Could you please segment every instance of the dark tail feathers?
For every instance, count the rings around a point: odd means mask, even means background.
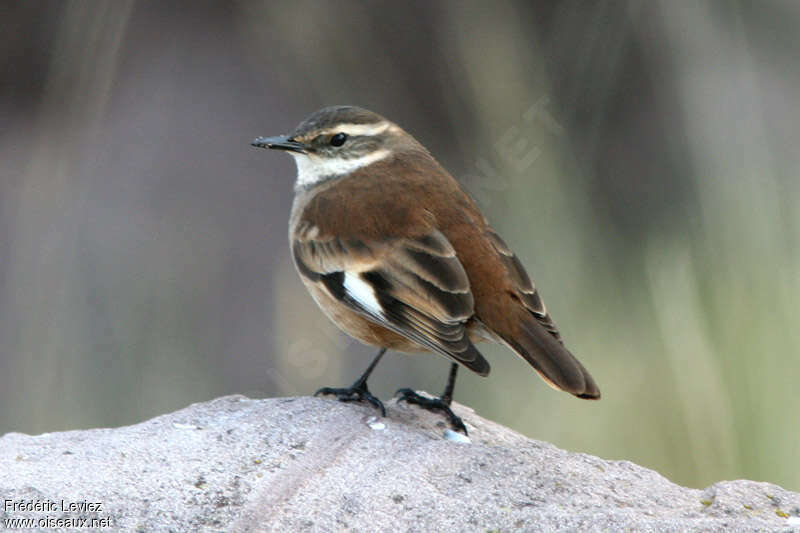
[[[568,392],[580,398],[587,399],[600,399],[601,394],[597,385],[589,373],[577,359],[551,334],[542,326],[530,312],[521,309],[521,319],[515,335],[502,336],[511,348],[537,370],[541,377],[554,388]]]

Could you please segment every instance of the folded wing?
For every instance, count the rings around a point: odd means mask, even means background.
[[[451,244],[441,232],[432,228],[428,233],[412,238],[399,238],[386,241],[369,241],[354,238],[320,237],[296,239],[292,244],[294,259],[300,273],[311,281],[322,284],[332,296],[369,320],[399,334],[428,349],[448,357],[481,375],[487,375],[490,369],[489,364],[470,341],[465,326],[474,314],[474,303],[467,275]]]

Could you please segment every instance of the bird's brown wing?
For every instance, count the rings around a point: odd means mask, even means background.
[[[533,282],[528,275],[524,267],[515,254],[500,237],[500,236],[491,229],[487,229],[486,233],[504,264],[518,296],[524,305],[534,316],[544,329],[552,335],[559,343],[563,344],[559,331],[548,312],[544,303],[541,299]]]
[[[331,296],[374,323],[393,331],[426,348],[455,360],[480,375],[488,375],[490,366],[467,337],[466,323],[474,314],[474,303],[467,275],[452,246],[445,236],[434,228],[426,233],[412,238],[407,237],[382,240],[313,235],[309,232],[297,232],[292,245],[294,260],[301,275],[312,282],[321,284]]]

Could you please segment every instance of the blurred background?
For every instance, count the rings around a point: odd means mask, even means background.
[[[319,313],[292,268],[286,235],[295,169],[290,157],[249,147],[252,137],[287,132],[312,111],[330,104],[356,104],[386,115],[417,137],[471,192],[499,232],[527,265],[568,344],[599,382],[604,399],[593,404],[550,390],[525,363],[503,347],[482,346],[493,370],[486,380],[462,371],[455,398],[484,416],[560,447],[643,464],[682,484],[701,487],[722,479],[752,478],[800,491],[800,311],[800,62],[800,4],[792,0],[764,2],[337,2],[4,1],[0,2],[0,420],[0,430],[30,433],[128,424],[234,392],[260,397],[310,394],[320,386],[348,386],[367,365],[375,351],[346,338]],[[372,390],[387,400],[399,386],[441,392],[449,364],[439,357],[390,355],[370,380]]]

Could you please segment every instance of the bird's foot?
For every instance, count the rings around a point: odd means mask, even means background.
[[[467,430],[461,418],[455,415],[450,407],[451,399],[442,397],[438,398],[430,398],[421,395],[409,388],[404,388],[397,391],[395,395],[399,395],[398,402],[403,401],[418,405],[424,409],[443,412],[453,429],[457,431],[462,431],[464,435],[468,435]]]
[[[386,416],[385,408],[382,402],[369,391],[365,383],[357,383],[348,388],[337,388],[325,387],[321,388],[315,392],[314,396],[323,395],[335,395],[339,401],[345,402],[362,401],[366,401],[380,410],[382,416]]]

